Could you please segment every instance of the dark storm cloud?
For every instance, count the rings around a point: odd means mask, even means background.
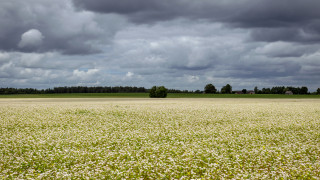
[[[94,11],[105,13],[115,13],[128,14],[135,13],[143,11],[151,11],[162,10],[161,6],[164,6],[162,5],[169,2],[162,1],[142,0],[134,0],[136,1],[128,0],[117,1],[103,0],[88,1],[84,0],[79,0],[75,1],[75,3],[82,8],[88,9]]]
[[[117,1],[113,0],[74,0],[75,5],[80,8],[101,13],[115,13],[127,15],[129,16],[127,17],[135,22],[145,23],[143,22],[154,22],[160,20],[168,20],[173,19],[178,17],[197,18],[218,18],[224,15],[220,7],[224,4],[217,1],[218,2],[212,2],[207,0],[203,1],[175,0],[160,0],[162,1],[154,0],[134,0],[136,1],[128,0]],[[237,1],[232,4],[239,4]],[[225,9],[230,9],[227,5]]]
[[[185,13],[176,7],[182,7],[184,4],[180,0],[176,1],[164,0],[159,1],[153,0],[133,0],[135,1],[130,0],[112,1],[108,0],[104,1],[105,0],[96,0],[92,1],[86,0],[75,0],[74,2],[76,6],[82,9],[86,9],[92,11],[102,13],[114,13],[127,15],[132,21],[141,23],[158,21],[159,20],[167,20],[173,19]]]
[[[233,67],[233,69],[229,75],[228,73],[228,76],[232,76],[235,78],[241,78],[245,79],[252,78],[258,78],[265,79],[270,78],[285,77],[297,75],[297,73],[301,70],[302,66],[298,63],[286,62],[273,62],[269,63],[265,63],[267,64],[265,66],[261,66],[260,64],[252,65],[240,65]]]
[[[140,21],[154,21],[178,17],[211,19],[211,20],[237,23],[242,26],[257,27],[273,27],[293,25],[299,22],[304,22],[320,18],[320,13],[318,9],[320,6],[320,2],[317,0],[284,0],[280,1],[276,0],[240,0],[236,1],[232,0],[226,0],[222,1],[218,0],[203,0],[199,1],[181,0],[134,0],[136,1],[128,0],[117,1],[115,0],[73,0],[76,6],[88,10],[103,13],[108,13],[129,14],[136,17],[134,18],[141,18]],[[156,14],[160,16],[141,16],[144,15],[149,15]]]
[[[117,1],[113,0],[74,0],[75,5],[80,8],[101,13],[115,13],[124,15],[134,22],[141,23],[150,23],[165,20],[170,20],[176,18],[205,19],[216,22],[221,22],[226,23],[234,27],[248,28],[252,29],[252,39],[258,41],[265,41],[269,42],[276,41],[311,42],[320,42],[320,12],[319,10],[320,4],[319,0],[265,0],[238,0],[240,1],[228,0],[223,1],[217,0],[204,0],[200,1],[178,0],[134,0],[136,1],[128,0]]]

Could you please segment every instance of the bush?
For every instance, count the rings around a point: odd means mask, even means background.
[[[154,86],[150,89],[149,96],[151,98],[165,98],[167,97],[167,93],[168,89],[167,89],[163,86]]]

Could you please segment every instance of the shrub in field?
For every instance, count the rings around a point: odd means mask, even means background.
[[[163,86],[153,86],[150,91],[149,93],[149,97],[154,98],[166,98],[167,96],[167,92],[168,90]]]

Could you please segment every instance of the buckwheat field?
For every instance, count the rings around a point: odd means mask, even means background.
[[[0,99],[0,178],[27,179],[90,179],[225,179],[320,179],[320,100],[312,99],[164,99]]]

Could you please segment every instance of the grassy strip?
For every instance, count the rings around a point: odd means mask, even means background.
[[[0,98],[147,98],[149,97],[147,93],[70,93],[66,94],[28,94],[8,95],[0,95]]]
[[[149,94],[147,93],[70,93],[68,94],[30,94],[0,95],[0,98],[149,98]],[[200,94],[178,93],[169,93],[167,98],[273,98],[298,99],[302,99],[309,98],[307,99],[316,98],[320,98],[320,96],[318,95],[289,95],[267,94],[256,94],[252,95],[246,94],[248,95],[230,94]]]
[[[320,96],[318,95],[288,95],[270,94],[244,94],[246,95],[240,94],[190,94],[178,93],[176,94],[168,94],[168,98],[277,98],[294,99],[299,98],[297,99],[314,98],[320,98]]]

